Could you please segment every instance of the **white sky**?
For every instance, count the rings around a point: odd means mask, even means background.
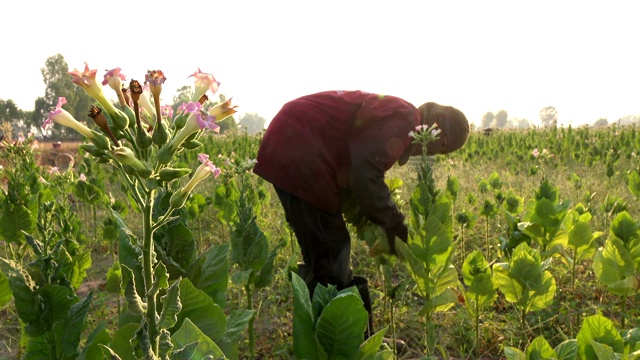
[[[477,125],[486,111],[508,110],[509,116],[539,121],[538,111],[546,106],[555,106],[561,124],[592,123],[603,116],[613,123],[621,116],[640,113],[640,1],[491,1],[360,0],[298,1],[264,0],[153,1],[141,0],[82,1],[70,0],[48,1],[21,0],[1,3],[0,99],[13,99],[22,110],[32,110],[35,99],[45,94],[41,71],[48,57],[62,53],[71,70],[84,68],[84,61],[102,77],[107,69],[120,67],[127,78],[142,81],[147,70],[162,70],[167,78],[164,86],[163,101],[170,104],[176,88],[193,83],[187,77],[199,67],[222,83],[220,93],[233,98],[240,112],[256,112],[269,121],[285,102],[300,96],[323,90],[362,90],[402,97],[418,106],[427,100],[458,107]]]

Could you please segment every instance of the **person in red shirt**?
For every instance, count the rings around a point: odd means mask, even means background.
[[[253,172],[273,185],[283,207],[286,219],[296,236],[304,261],[298,267],[298,273],[305,281],[312,297],[316,284],[334,284],[338,290],[356,285],[369,315],[369,327],[367,335],[373,335],[371,301],[366,278],[353,275],[350,268],[350,235],[341,210],[341,198],[346,194],[354,196],[360,208],[371,222],[379,225],[384,229],[393,253],[396,236],[406,243],[408,234],[404,218],[391,198],[389,189],[384,181],[385,172],[397,162],[403,166],[411,156],[421,154],[421,145],[413,144],[408,132],[415,131],[417,126],[437,124],[440,129],[439,140],[428,145],[428,153],[432,155],[449,153],[463,146],[469,134],[469,123],[461,110],[429,102],[417,107],[398,97],[374,94],[362,91],[327,91],[301,97],[285,104],[270,123],[261,141]]]

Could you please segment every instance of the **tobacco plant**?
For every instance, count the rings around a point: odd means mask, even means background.
[[[172,237],[167,238],[166,227],[178,226],[184,229],[175,215],[185,204],[196,186],[209,175],[219,176],[221,170],[215,166],[206,154],[199,154],[200,165],[194,171],[189,167],[176,166],[176,153],[194,151],[202,145],[198,140],[203,129],[218,130],[217,122],[236,112],[229,101],[206,109],[207,91],[217,92],[219,84],[212,75],[197,71],[192,75],[195,79],[195,90],[190,102],[183,105],[174,118],[173,110],[160,104],[160,96],[165,77],[161,70],[147,71],[145,82],[149,89],[149,96],[138,81],[134,80],[123,90],[122,82],[125,78],[119,67],[108,72],[102,84],[108,84],[117,94],[119,103],[115,106],[104,95],[102,85],[96,79],[96,70],[91,70],[86,63],[84,71],[72,70],[73,81],[96,101],[88,114],[99,130],[89,129],[61,107],[67,102],[62,97],[43,126],[46,130],[53,122],[72,128],[82,134],[91,143],[82,145],[82,149],[92,155],[97,162],[107,164],[118,173],[127,190],[126,194],[139,217],[141,232],[138,236],[119,218],[120,257],[122,284],[129,321],[121,320],[119,328],[110,344],[103,346],[113,358],[139,358],[152,359],[174,357],[196,357],[213,356],[217,358],[226,356],[211,337],[196,324],[194,309],[200,309],[201,303],[192,303],[203,296],[202,301],[216,306],[205,292],[192,286],[182,267],[171,262],[178,254],[167,254],[167,247],[157,246],[162,239],[170,249],[182,237],[192,238],[188,232],[172,229]],[[205,317],[219,334],[224,334],[224,313],[217,318]]]

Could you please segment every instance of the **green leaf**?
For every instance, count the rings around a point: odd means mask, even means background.
[[[183,322],[178,331],[177,331],[171,336],[171,340],[174,345],[174,348],[182,348],[197,341],[198,344],[193,354],[192,358],[197,359],[202,359],[210,355],[214,359],[221,359],[225,358],[225,355],[212,339],[207,336],[195,325],[187,318]]]
[[[577,221],[569,231],[568,236],[568,245],[574,249],[576,261],[590,259],[595,252],[595,246],[594,235],[589,224],[585,221]]]
[[[77,360],[88,360],[104,358],[103,353],[103,347],[100,345],[108,345],[111,341],[111,337],[109,333],[106,328],[107,324],[106,321],[100,321],[94,330],[88,336],[82,351]]]
[[[526,355],[528,360],[556,359],[556,353],[543,336],[537,336],[531,343],[527,348]]]
[[[315,337],[314,318],[312,310],[312,306],[309,292],[306,283],[295,272],[291,272],[294,301],[293,306],[293,338],[294,352],[297,358],[302,359],[315,360],[319,359],[317,350],[318,344]]]
[[[280,248],[287,244],[284,240],[271,249],[268,256],[263,265],[260,269],[254,282],[255,289],[258,289],[266,287],[272,282],[273,274],[273,268],[274,262]]]
[[[122,283],[126,301],[127,301],[129,311],[130,311],[134,314],[139,315],[144,314],[146,310],[146,305],[138,294],[135,289],[135,281],[134,276],[132,270],[125,265],[121,265],[121,269],[123,277]]]
[[[122,359],[120,360],[137,360],[136,355],[136,351],[130,341],[135,337],[136,332],[140,326],[140,324],[129,323],[121,326],[119,326],[112,339],[110,345],[110,349]]]
[[[176,324],[178,315],[182,308],[182,305],[179,298],[180,296],[180,289],[179,287],[180,279],[179,279],[169,286],[165,295],[161,297],[161,301],[163,305],[159,320],[158,321],[158,329],[168,329],[172,327]]]
[[[199,342],[196,342],[198,341],[188,344],[181,348],[175,351],[170,355],[170,359],[173,360],[189,360],[193,359],[194,354],[198,346]]]
[[[21,342],[26,340],[26,351],[23,360],[38,360],[54,358],[56,354],[51,352],[54,351],[54,347],[45,340],[44,336],[32,336],[24,335],[25,339],[21,339]]]
[[[227,319],[227,323],[225,333],[223,337],[216,340],[217,345],[218,345],[229,359],[234,359],[238,358],[238,346],[240,338],[245,334],[245,332],[249,325],[250,320],[255,316],[256,312],[255,310],[240,309],[238,310],[233,310]]]
[[[613,293],[621,295],[627,295],[632,293],[633,288],[629,288],[624,284],[628,284],[624,280],[629,277],[634,277],[635,271],[633,260],[622,242],[619,238],[613,237],[606,241],[603,249],[597,251],[594,257],[594,262],[593,266],[596,276],[601,283],[607,285]]]
[[[202,290],[210,296],[219,307],[224,307],[226,300],[226,293],[229,277],[228,248],[228,244],[223,244],[210,247],[192,264],[188,271],[187,276],[196,288]]]
[[[612,348],[608,345],[599,343],[591,339],[590,343],[596,355],[598,360],[617,360],[618,358]]]
[[[462,270],[462,274],[464,283],[469,286],[473,283],[474,279],[477,275],[484,274],[491,274],[491,270],[487,261],[482,253],[478,250],[474,250],[466,257],[463,263]]]
[[[629,189],[634,196],[638,199],[640,200],[640,175],[638,171],[634,171],[629,174],[628,181],[629,179],[628,184]]]
[[[473,315],[479,315],[475,313],[476,308],[480,310],[492,305],[497,297],[496,286],[493,281],[493,277],[491,273],[482,273],[475,276],[471,284],[465,292],[465,304],[467,308]]]
[[[0,308],[4,307],[7,303],[9,303],[12,297],[12,294],[8,279],[7,278],[5,274],[1,271],[0,272]]]
[[[622,353],[624,349],[624,342],[619,332],[615,327],[612,321],[599,314],[586,317],[576,337],[578,344],[578,358],[583,359],[597,359],[596,352],[591,342],[592,340],[601,344],[605,344],[611,347],[615,353]]]
[[[70,358],[74,357],[77,353],[80,342],[80,338],[86,327],[85,319],[93,298],[93,292],[90,292],[88,295],[73,305],[69,311],[68,315],[64,320],[64,324],[63,328],[64,332],[62,342],[64,355]]]
[[[508,360],[527,360],[526,354],[522,351],[514,347],[509,346],[505,346],[504,349],[504,353],[507,359]]]
[[[224,335],[226,326],[226,318],[222,309],[203,291],[195,288],[188,278],[182,278],[179,283],[179,288],[180,302],[182,305],[182,309],[178,314],[177,322],[169,331],[173,333],[182,326],[183,322],[188,319],[204,333],[208,337],[216,341]]]
[[[121,286],[122,276],[120,265],[119,261],[115,260],[107,272],[106,280],[105,291],[112,294],[121,294],[122,292]]]
[[[364,308],[361,300],[357,295],[351,294],[343,294],[336,297],[325,307],[316,324],[316,337],[318,342],[325,351],[330,359],[352,359],[358,354],[360,344],[363,342],[363,335],[367,325],[368,319],[368,313]]]
[[[0,216],[0,239],[2,239],[9,243],[15,242],[16,243],[20,243],[24,236],[23,231],[29,234],[33,232],[36,223],[31,211],[23,205],[18,205],[3,209]]]
[[[632,218],[626,211],[622,211],[615,217],[611,224],[610,229],[610,233],[622,241],[626,246],[630,242],[633,237],[637,235],[638,231],[638,226]]]
[[[376,355],[382,345],[385,334],[389,327],[385,327],[385,328],[377,332],[363,342],[360,346],[358,356],[357,358],[360,360],[374,360]]]
[[[3,271],[7,278],[12,292],[15,299],[15,304],[18,315],[23,323],[28,323],[39,321],[41,314],[41,310],[42,299],[37,292],[36,285],[27,271],[23,269],[19,263],[13,261],[0,258],[0,263],[3,267]]]
[[[577,340],[573,339],[569,339],[561,343],[553,349],[557,355],[557,360],[576,360],[578,352],[578,344]]]

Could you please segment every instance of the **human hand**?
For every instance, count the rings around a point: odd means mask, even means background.
[[[395,248],[395,238],[397,237],[401,239],[405,244],[408,240],[408,228],[401,222],[396,225],[390,228],[385,229],[385,231],[389,245],[389,252],[393,255],[397,255]]]

